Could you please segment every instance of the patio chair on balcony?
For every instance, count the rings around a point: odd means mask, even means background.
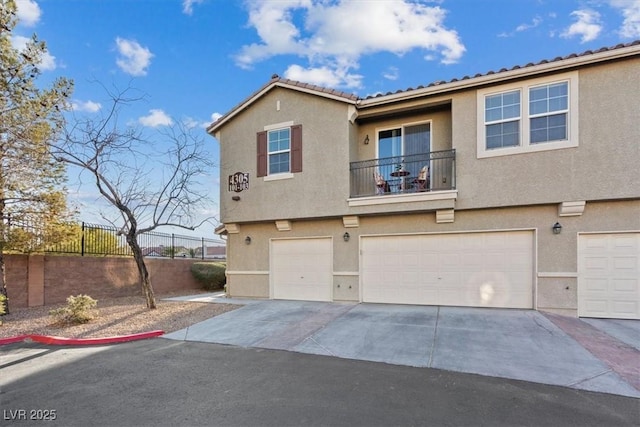
[[[388,182],[386,181],[382,175],[376,172],[374,172],[374,177],[376,188],[376,194],[380,194],[389,193],[390,191],[390,186]]]
[[[428,191],[430,186],[429,167],[425,165],[419,172],[417,178],[415,179],[415,183],[417,186],[417,191],[421,192]]]

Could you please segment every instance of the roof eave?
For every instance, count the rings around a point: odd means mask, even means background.
[[[419,97],[438,94],[498,83],[516,78],[527,77],[533,75],[564,70],[576,67],[633,56],[640,54],[640,45],[634,45],[627,47],[610,50],[603,52],[597,52],[587,56],[577,56],[514,69],[502,71],[456,81],[443,83],[423,88],[361,100],[358,104],[359,108],[376,106],[393,102],[408,100]]]
[[[279,87],[293,90],[342,102],[354,105],[358,102],[356,99],[347,98],[333,93],[317,90],[312,87],[307,87],[291,84],[284,81],[277,80],[269,83],[245,100],[245,101],[215,122],[210,125],[206,128],[207,133],[215,136],[215,133],[225,124],[248,107],[257,100],[276,87]]]

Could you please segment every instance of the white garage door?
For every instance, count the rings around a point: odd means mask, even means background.
[[[618,233],[614,234],[589,234],[579,235],[578,242],[578,315],[584,317],[596,317],[630,319],[640,319],[640,233]]]
[[[362,237],[362,281],[363,301],[381,303],[527,308],[533,308],[533,231],[517,231],[511,232],[461,233],[429,235]]]
[[[278,299],[307,300],[314,301],[331,301],[332,265],[332,238],[313,238],[311,239],[298,239],[276,240],[271,241],[271,277],[273,293],[273,298]]]

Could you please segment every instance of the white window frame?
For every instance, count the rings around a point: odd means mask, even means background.
[[[267,132],[267,174],[264,178],[264,180],[271,180],[284,179],[293,177],[293,173],[291,173],[291,128],[294,124],[294,121],[289,121],[280,123],[264,126],[263,130]],[[285,129],[289,129],[289,149],[271,152],[269,149],[269,133],[276,131],[283,130]],[[284,152],[289,152],[289,170],[285,172],[272,173],[270,170],[270,155],[275,154],[286,153]]]
[[[579,146],[579,132],[578,125],[579,121],[578,100],[578,72],[569,72],[548,77],[529,80],[483,89],[477,91],[477,158],[485,158],[544,151],[575,147]],[[567,124],[567,139],[563,140],[534,143],[530,143],[530,120],[533,116],[529,112],[529,90],[533,88],[563,82],[568,82],[568,99]],[[495,95],[515,90],[520,90],[520,143],[518,146],[486,149],[485,97]]]
[[[433,120],[429,119],[430,120],[425,120],[413,122],[403,123],[383,127],[375,128],[376,142],[376,158],[379,159],[380,157],[379,148],[380,150],[380,144],[379,135],[381,132],[393,130],[400,129],[402,134],[401,135],[402,142],[401,143],[402,149],[404,152],[404,146],[405,128],[409,127],[422,125],[429,124],[430,139],[429,142],[430,147],[430,151],[433,151],[432,144],[433,146],[433,136],[434,132],[433,127]],[[404,153],[399,155],[400,156],[404,156]]]

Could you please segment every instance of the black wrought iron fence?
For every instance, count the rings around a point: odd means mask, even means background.
[[[447,190],[455,189],[455,149],[418,154],[350,162],[350,197],[365,197],[369,196]]]
[[[70,223],[57,227],[55,242],[48,241],[47,236],[41,227],[10,220],[6,217],[3,221],[3,236],[0,236],[5,242],[5,250],[16,252],[36,252],[85,255],[92,256],[132,256],[132,252],[126,241],[125,235],[116,227],[86,223]],[[213,259],[226,259],[225,242],[217,239],[201,238],[169,233],[149,232],[138,235],[138,242],[145,257],[153,257]]]

